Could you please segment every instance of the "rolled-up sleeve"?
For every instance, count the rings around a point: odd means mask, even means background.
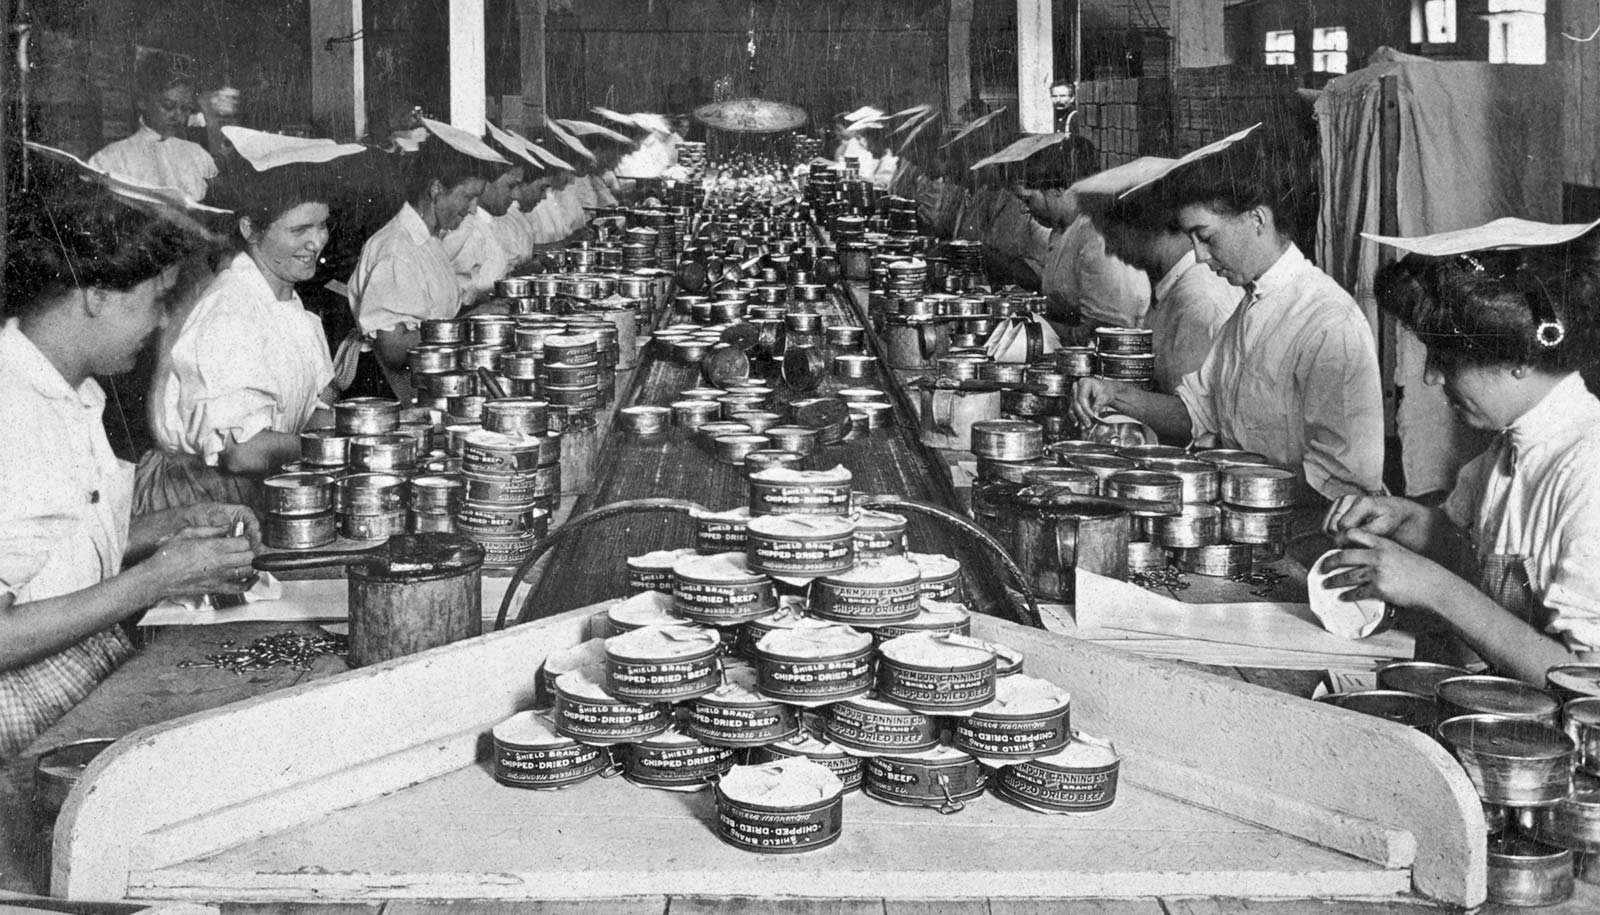
[[[1324,327],[1311,330],[1305,345],[1299,347],[1295,383],[1299,386],[1305,426],[1304,476],[1310,486],[1329,499],[1345,494],[1378,492],[1382,489],[1384,439],[1382,395],[1376,353],[1369,332],[1356,313],[1341,314]]]
[[[1559,502],[1557,557],[1550,582],[1542,602],[1551,613],[1547,631],[1564,641],[1571,651],[1600,652],[1600,474],[1593,473],[1593,467],[1578,463],[1567,468]],[[1530,570],[1530,580],[1536,579]]]
[[[422,320],[433,316],[439,311],[438,304],[430,302],[429,293],[432,284],[418,262],[394,256],[386,256],[369,265],[363,264],[357,269],[364,271],[355,288],[360,330],[368,334],[400,328],[410,329],[419,326]]]

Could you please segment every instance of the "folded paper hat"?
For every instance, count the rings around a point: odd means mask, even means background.
[[[1425,256],[1449,256],[1482,250],[1502,250],[1557,245],[1575,240],[1600,226],[1600,220],[1587,223],[1552,224],[1511,217],[1503,217],[1479,226],[1415,237],[1386,236],[1370,233],[1362,233],[1363,238]]]
[[[1126,189],[1118,195],[1119,199],[1125,198],[1134,193],[1162,181],[1196,163],[1222,152],[1248,137],[1254,131],[1262,125],[1258,123],[1191,152],[1175,160],[1171,160],[1170,164],[1153,172],[1150,176]]]
[[[977,118],[969,123],[959,131],[953,137],[940,147],[942,149],[962,140],[989,123],[1007,110],[1004,106]]]
[[[1072,185],[1069,190],[1079,197],[1117,198],[1132,188],[1148,182],[1153,176],[1166,170],[1178,160],[1163,157],[1145,156],[1099,172],[1084,178]]]
[[[883,111],[872,106],[868,105],[859,108],[843,116],[844,120],[853,124],[869,120],[882,120],[885,116]]]
[[[633,128],[643,127],[634,115],[621,113],[602,106],[591,106],[591,111],[606,119],[625,126]]]
[[[205,218],[230,215],[232,211],[190,200],[177,189],[145,185],[94,167],[67,151],[28,140],[25,145],[31,152],[71,168],[82,180],[100,185],[122,202],[150,215],[160,218],[191,234],[214,243],[223,241],[223,237],[201,222]]]
[[[1068,139],[1066,134],[1049,133],[1028,135],[1012,143],[1003,149],[979,161],[970,167],[970,171],[990,166],[1024,161],[1035,154],[1058,144]]]
[[[547,115],[545,119],[545,125],[549,132],[573,151],[591,162],[597,161],[595,155],[580,141]]]
[[[495,128],[501,133],[511,138],[546,167],[567,171],[574,170],[572,165],[521,134],[508,128]]]
[[[633,144],[632,139],[611,129],[589,121],[574,119],[555,119],[559,125],[575,137],[596,136],[624,144]]]
[[[488,134],[492,140],[516,156],[520,164],[532,165],[536,169],[543,170],[547,165],[530,149],[530,145],[526,140],[515,134],[502,129],[490,122],[486,122]]]
[[[420,120],[432,135],[462,154],[484,161],[510,165],[507,160],[491,148],[478,136],[451,125],[424,117]]]
[[[258,171],[294,164],[321,164],[364,151],[365,147],[351,143],[341,144],[332,140],[295,137],[228,125],[220,129],[242,158]]]

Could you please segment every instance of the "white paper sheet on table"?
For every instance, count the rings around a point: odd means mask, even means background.
[[[300,622],[343,621],[347,619],[347,579],[292,580],[283,582],[284,594],[280,600],[255,602],[223,610],[190,610],[174,601],[164,601],[151,608],[140,621],[143,626],[200,625],[246,622]],[[485,620],[494,620],[511,579],[498,577],[485,577],[482,589],[482,615]],[[521,605],[514,602],[508,615],[514,617]],[[519,592],[519,600],[527,595],[525,586]]]
[[[1367,659],[1412,658],[1414,651],[1414,637],[1397,631],[1383,632],[1365,639],[1351,640],[1329,633],[1317,623],[1307,604],[1262,602],[1196,604],[1175,600],[1125,582],[1081,570],[1077,572],[1076,635],[1087,640],[1109,642],[1148,642],[1167,640],[1187,643],[1209,663],[1229,663],[1215,659],[1233,656],[1245,659],[1230,663],[1265,665],[1260,659],[1281,656],[1286,664],[1345,659],[1356,665]],[[1182,656],[1179,645],[1172,645],[1172,652],[1160,651],[1166,656]]]

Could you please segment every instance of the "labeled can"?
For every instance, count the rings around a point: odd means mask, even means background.
[[[503,434],[484,429],[468,434],[462,442],[461,456],[463,470],[468,474],[497,475],[534,470],[542,466],[559,463],[561,456],[561,435],[557,433],[535,436]]]
[[[389,511],[368,514],[354,513],[338,514],[339,533],[347,539],[364,541],[385,540],[392,536],[405,533],[407,524],[407,510],[403,508]]]
[[[689,556],[679,560],[673,567],[673,598],[675,610],[689,620],[715,625],[727,625],[741,623],[766,615],[777,608],[776,591],[770,578],[750,567],[744,554],[730,552],[718,554]]]
[[[846,748],[864,755],[883,754],[898,755],[931,749],[939,744],[941,725],[936,718],[888,701],[867,696],[845,700],[828,706],[824,719],[824,733],[828,739]]]
[[[797,705],[814,706],[866,695],[872,688],[872,637],[851,627],[807,620],[792,628],[774,631],[761,638],[756,647],[758,686],[764,695]]]
[[[821,577],[814,582],[810,597],[812,613],[818,618],[840,623],[872,625],[905,621],[917,616],[922,610],[921,571],[917,564],[903,557],[889,556],[857,562],[850,570]]]
[[[605,745],[633,742],[664,733],[670,726],[669,706],[654,704],[640,704],[612,697],[606,694],[599,683],[590,677],[593,672],[580,669],[561,674],[554,683],[555,708],[554,721],[557,733],[588,744]]]
[[[1070,695],[1050,681],[1020,675],[1001,677],[997,685],[996,698],[968,716],[954,719],[952,726],[952,741],[955,747],[980,758],[1009,762],[1050,755],[1064,748],[1070,740]]]
[[[534,532],[528,534],[501,536],[478,534],[471,535],[471,539],[484,550],[485,558],[483,563],[486,568],[515,569],[530,558],[543,533]]]
[[[902,556],[905,552],[905,539],[907,520],[904,516],[887,512],[864,509],[851,515],[855,523],[855,556],[858,561],[893,556]]]
[[[468,501],[463,503],[456,515],[456,526],[458,531],[470,537],[484,536],[491,537],[514,537],[524,535],[544,536],[548,529],[549,511],[529,505],[503,505]]]
[[[552,723],[545,716],[529,711],[519,713],[496,725],[492,732],[494,752],[494,777],[497,782],[512,787],[548,790],[579,783],[602,771],[607,765],[606,754],[601,748],[582,744],[556,732]]]
[[[854,525],[848,518],[829,515],[763,515],[751,518],[747,526],[747,558],[752,569],[774,575],[811,576],[842,572],[854,565]]]
[[[718,658],[722,642],[715,632],[683,625],[667,626],[652,624],[607,639],[606,691],[613,696],[642,703],[682,701],[709,693],[721,683],[721,673]]]
[[[982,794],[987,785],[987,775],[978,761],[969,754],[951,747],[940,746],[920,753],[895,756],[879,756],[866,759],[864,766],[864,792],[870,796],[892,804],[936,808],[940,813],[952,814],[964,809],[965,802]]]
[[[956,715],[989,704],[995,699],[997,686],[997,654],[987,643],[952,634],[913,633],[885,641],[879,646],[878,687],[880,696],[903,704],[910,708],[934,714]]]
[[[731,552],[745,552],[747,545],[747,528],[750,518],[749,508],[741,507],[723,512],[712,512],[696,510],[691,513],[695,534],[695,550],[702,554],[707,555]]]
[[[549,402],[531,397],[492,399],[484,405],[482,416],[484,429],[494,432],[532,436],[543,436],[549,432],[548,416]]]
[[[766,470],[749,476],[751,516],[787,514],[849,515],[853,474],[842,465],[832,469],[815,471],[778,469]],[[800,451],[782,443],[775,433],[779,426],[767,431],[774,449]]]
[[[638,556],[632,556],[626,559],[629,593],[656,592],[671,596],[673,584],[673,567],[678,560],[697,553],[692,549],[654,551]]]
[[[1000,768],[995,791],[1000,796],[1034,810],[1051,813],[1086,813],[1107,809],[1115,800],[1121,759],[1109,742],[1079,733],[1061,750],[1051,755]]]
[[[740,748],[760,746],[793,738],[800,732],[798,714],[793,707],[761,694],[758,688],[756,671],[746,665],[727,672],[723,683],[711,692],[696,699],[690,707],[688,731],[703,743],[716,746]]]
[[[791,758],[754,766],[735,766],[716,785],[717,818],[716,833],[724,842],[744,850],[765,853],[798,853],[825,847],[837,841],[842,828],[844,787],[839,778],[826,768],[805,758]]]
[[[1140,355],[1153,353],[1153,331],[1145,328],[1134,328],[1105,326],[1096,328],[1093,335],[1096,353],[1101,356],[1112,355]]]
[[[637,741],[628,748],[625,775],[629,781],[645,786],[681,790],[697,790],[705,787],[735,765],[735,754],[732,748],[707,745],[692,736],[671,729],[662,734]]]
[[[917,564],[921,572],[921,589],[923,597],[926,601],[946,602],[959,601],[961,597],[961,564],[959,560],[942,554],[930,554],[907,552],[905,556]]]
[[[755,748],[752,752],[752,762],[768,762],[785,759],[806,758],[829,769],[842,781],[845,794],[860,790],[864,778],[862,758],[851,754],[841,747],[803,728],[801,733],[794,738]]]
[[[561,464],[557,462],[529,470],[506,473],[467,472],[461,476],[464,483],[464,501],[498,505],[530,505],[545,499],[558,498],[561,491]]]

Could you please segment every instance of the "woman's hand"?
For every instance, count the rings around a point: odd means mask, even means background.
[[[247,590],[255,571],[251,565],[255,551],[250,540],[242,536],[199,536],[204,529],[191,528],[167,541],[134,570],[152,582],[159,599],[189,595],[222,593],[235,594]]]
[[[259,521],[252,510],[242,505],[207,502],[182,507],[177,510],[182,530],[178,536],[235,536],[235,532],[247,540],[252,553],[259,552],[261,546]]]
[[[1429,549],[1435,512],[1411,500],[1390,496],[1344,495],[1335,500],[1326,513],[1323,522],[1323,531],[1343,546],[1352,543],[1351,533],[1359,531],[1394,541],[1412,551],[1421,553]]]
[[[1336,551],[1324,562],[1327,568],[1343,570],[1326,579],[1326,586],[1333,589],[1352,588],[1340,597],[1345,600],[1380,599],[1399,606],[1435,610],[1438,600],[1464,582],[1443,566],[1390,539],[1361,528],[1351,528],[1344,532],[1343,541],[1354,546]]]
[[[1082,428],[1091,428],[1098,420],[1101,415],[1116,409],[1118,397],[1127,386],[1119,382],[1096,378],[1080,378],[1074,383],[1071,411],[1073,417]]]

